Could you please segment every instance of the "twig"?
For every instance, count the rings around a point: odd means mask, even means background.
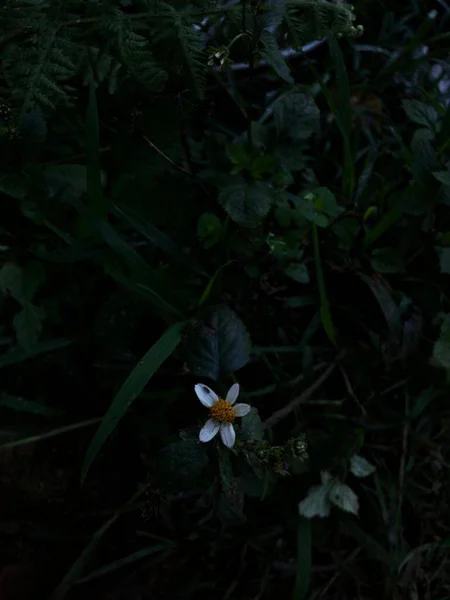
[[[180,166],[176,164],[173,160],[162,151],[149,139],[144,135],[143,137],[146,142],[162,157],[172,166],[180,172],[184,174],[184,175],[191,176],[191,174],[186,170]]]
[[[291,402],[281,409],[273,413],[263,424],[263,431],[277,424],[281,420],[285,418],[301,404],[310,398],[315,391],[330,377],[337,365],[344,355],[346,351],[342,350],[337,357],[334,363],[330,365],[326,371],[308,388],[299,396],[293,399]]]

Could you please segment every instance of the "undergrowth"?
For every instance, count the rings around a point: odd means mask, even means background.
[[[445,2],[361,2],[356,5],[322,0],[245,0],[228,2],[140,0],[104,1],[9,0],[1,7],[0,167],[1,415],[2,597],[167,599],[208,597],[260,599],[283,595],[296,599],[449,598],[449,433],[450,316],[448,278],[450,271],[450,200],[449,5]]]

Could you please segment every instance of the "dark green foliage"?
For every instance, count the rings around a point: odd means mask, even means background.
[[[448,590],[450,323],[450,142],[448,2],[360,0],[353,9],[347,2],[318,0],[7,0],[0,8],[0,304],[2,560],[7,567],[0,573],[0,597],[71,599],[110,598],[174,600],[206,597],[310,600],[448,598]]]

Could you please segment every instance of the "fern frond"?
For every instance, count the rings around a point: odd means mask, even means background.
[[[167,74],[156,61],[150,51],[147,39],[133,30],[132,24],[121,11],[116,10],[110,19],[105,20],[103,28],[114,34],[117,47],[121,61],[129,74],[133,76],[149,89],[153,91],[161,91],[167,79]],[[117,67],[113,70],[116,78],[119,70]]]
[[[323,0],[286,0],[286,7],[284,17],[294,46],[298,47],[308,41],[322,37],[330,31],[339,36],[356,36],[359,30],[354,25],[355,16],[351,5],[347,4],[336,4]]]
[[[203,100],[205,84],[205,76],[206,64],[203,47],[201,34],[195,29],[193,24],[185,20],[182,15],[170,7],[173,17],[173,21],[178,39],[187,69],[188,69],[193,87],[198,98]]]

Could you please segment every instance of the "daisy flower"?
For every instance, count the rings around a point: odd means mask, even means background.
[[[196,384],[194,388],[197,396],[202,404],[210,409],[210,417],[200,432],[199,436],[200,442],[209,442],[220,430],[220,434],[223,444],[229,448],[233,447],[236,437],[234,428],[232,423],[236,417],[242,417],[246,415],[250,412],[251,408],[248,404],[235,404],[239,393],[239,384],[235,383],[231,387],[228,392],[225,399],[219,398],[215,392],[207,386],[203,384]]]

